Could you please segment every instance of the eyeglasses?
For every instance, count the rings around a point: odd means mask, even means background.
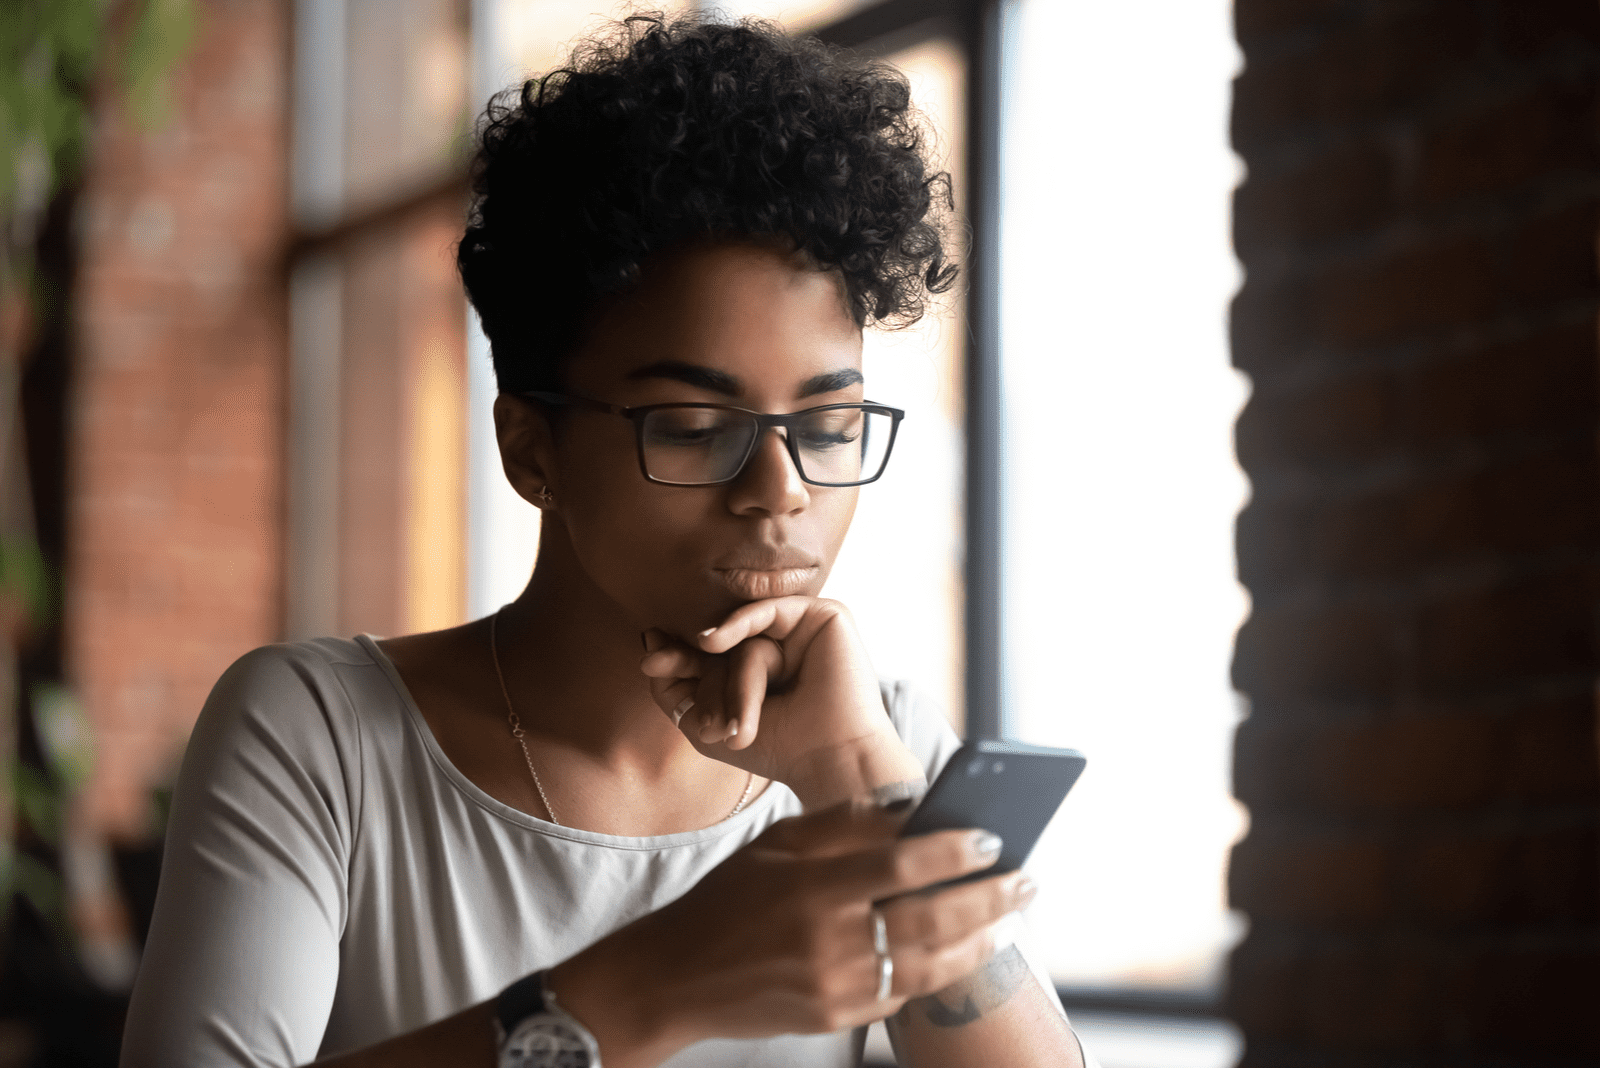
[[[826,405],[787,414],[766,414],[726,405],[685,403],[622,407],[582,397],[531,391],[520,395],[545,404],[586,408],[627,418],[634,424],[641,470],[647,481],[678,486],[712,486],[734,481],[754,454],[762,432],[768,428],[783,428],[785,445],[801,479],[808,484],[829,487],[855,486],[873,482],[883,474],[904,411],[873,403],[847,403]]]

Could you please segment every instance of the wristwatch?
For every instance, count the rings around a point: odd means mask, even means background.
[[[545,985],[546,971],[538,971],[508,986],[497,998],[496,1029],[499,1048],[499,1068],[601,1068],[598,1044],[590,1032],[557,1004],[554,994]]]

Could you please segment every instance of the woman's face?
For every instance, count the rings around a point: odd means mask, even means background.
[[[553,520],[564,524],[578,567],[641,626],[656,626],[684,637],[718,622],[739,603],[770,597],[821,592],[854,513],[858,489],[813,486],[801,481],[778,430],[765,430],[750,461],[732,483],[704,488],[649,483],[639,470],[633,425],[612,414],[570,409],[553,444],[554,469],[546,472],[557,503]],[[683,250],[646,266],[639,288],[604,316],[567,372],[568,392],[624,406],[682,402],[724,403],[764,413],[788,413],[819,405],[863,400],[861,332],[849,315],[837,276],[806,268],[787,253],[758,245],[725,244]]]

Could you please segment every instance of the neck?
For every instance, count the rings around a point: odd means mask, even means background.
[[[535,572],[521,596],[501,610],[497,631],[498,654],[507,687],[524,726],[532,732],[573,748],[604,764],[624,764],[661,771],[677,761],[702,759],[654,704],[646,677],[640,671],[642,625],[591,582],[574,557],[558,524],[546,522]]]

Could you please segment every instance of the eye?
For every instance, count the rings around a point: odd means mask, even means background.
[[[861,412],[847,411],[822,413],[801,425],[797,434],[799,445],[809,450],[820,451],[853,444],[860,439],[862,424]]]

